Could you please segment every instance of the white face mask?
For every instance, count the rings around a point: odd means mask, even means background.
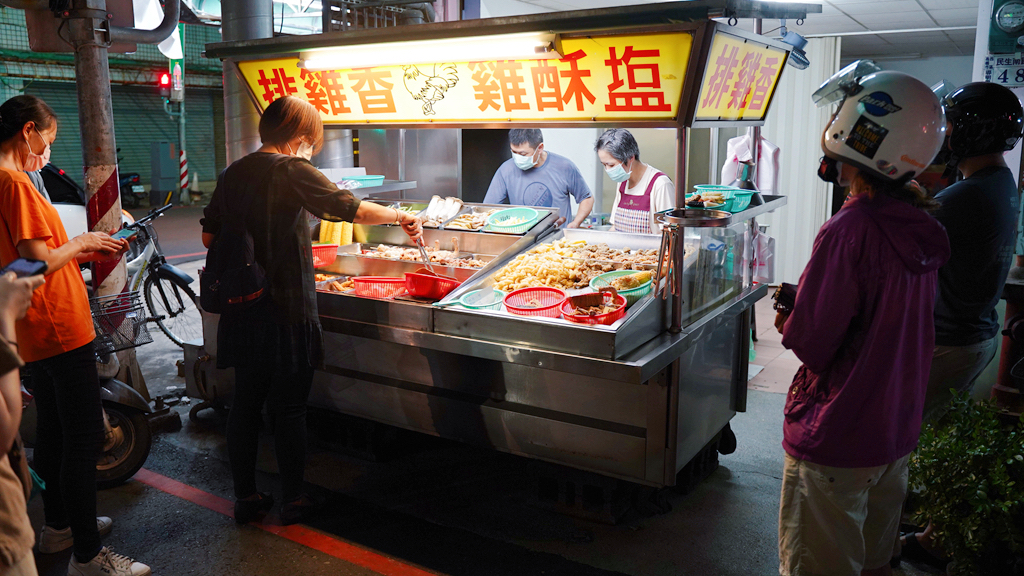
[[[533,168],[536,164],[535,158],[537,154],[538,149],[534,154],[526,156],[513,152],[512,157],[515,164],[520,169],[525,171]]]
[[[51,150],[50,144],[45,142],[38,130],[34,130],[35,134],[39,135],[44,142],[45,146],[44,150],[42,154],[35,154],[32,150],[31,142],[27,138],[26,143],[28,149],[28,155],[24,161],[23,168],[25,172],[34,172],[39,170],[49,162]]]
[[[301,140],[300,143],[296,151],[291,155],[310,161],[313,154],[313,146]]]

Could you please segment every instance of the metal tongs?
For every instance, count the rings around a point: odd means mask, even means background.
[[[655,297],[660,293],[663,300],[667,300],[669,292],[678,296],[681,292],[675,277],[675,259],[674,254],[676,249],[681,249],[680,241],[677,237],[678,229],[675,225],[663,225],[661,243],[659,247],[657,269],[655,277],[656,286]],[[667,276],[664,287],[661,283],[661,273],[664,267],[664,261],[667,254],[669,261],[666,276]]]
[[[417,242],[417,246],[425,266],[429,271],[432,275],[438,275],[431,265],[429,256],[426,251],[424,242],[421,237]]]

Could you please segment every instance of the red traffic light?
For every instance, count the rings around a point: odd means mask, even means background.
[[[169,73],[165,72],[160,75],[158,83],[159,92],[161,97],[166,99],[170,97],[171,87],[171,77]]]

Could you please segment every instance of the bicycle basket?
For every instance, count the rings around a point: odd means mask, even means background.
[[[147,316],[138,292],[132,292],[106,296],[98,296],[90,298],[90,303],[96,335],[95,346],[96,353],[101,355],[131,348],[154,341],[147,328]]]

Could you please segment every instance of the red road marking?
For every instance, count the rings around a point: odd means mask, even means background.
[[[351,544],[301,525],[286,526],[250,523],[252,526],[347,562],[373,571],[384,576],[435,576],[435,574],[381,555],[369,550]],[[134,479],[169,494],[233,518],[233,504],[230,500],[216,496],[175,480],[142,468],[135,474]]]
[[[202,256],[207,254],[207,251],[200,252],[195,253],[166,256],[165,258],[169,260],[183,258],[187,257]]]

